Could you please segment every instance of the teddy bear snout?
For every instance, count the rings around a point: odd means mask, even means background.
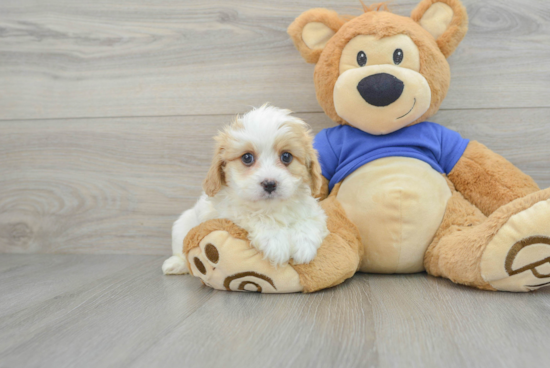
[[[371,75],[364,78],[357,84],[357,89],[361,96],[368,104],[379,107],[387,106],[398,100],[402,94],[404,89],[404,84],[401,80],[390,74],[386,73],[380,73]]]

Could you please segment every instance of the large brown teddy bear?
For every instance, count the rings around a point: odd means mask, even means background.
[[[316,63],[314,78],[318,101],[328,116],[340,125],[323,131],[315,139],[325,180],[322,205],[328,216],[329,234],[311,264],[273,267],[249,243],[245,232],[227,220],[211,220],[192,230],[185,241],[184,249],[192,274],[201,278],[205,284],[218,289],[269,292],[310,292],[339,284],[357,271],[380,273],[408,273],[426,271],[431,275],[448,278],[454,282],[487,290],[528,291],[550,284],[550,189],[540,190],[534,181],[502,157],[478,142],[468,141],[456,133],[425,120],[437,112],[449,88],[450,70],[446,58],[452,54],[467,32],[467,13],[459,0],[422,0],[409,18],[392,14],[382,6],[368,8],[358,17],[344,17],[325,9],[312,9],[299,16],[287,30],[306,62]]]

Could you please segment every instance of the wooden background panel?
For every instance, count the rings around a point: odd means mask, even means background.
[[[90,119],[0,122],[0,204],[0,250],[14,252],[46,252],[168,254],[170,248],[171,224],[183,210],[193,205],[202,191],[201,186],[211,161],[213,150],[213,137],[219,128],[233,120],[231,115],[186,117]],[[330,126],[330,121],[322,113],[300,115],[306,119],[319,121],[316,129]]]
[[[165,250],[169,245],[170,223],[178,212],[191,205],[198,194],[212,155],[212,137],[228,116],[148,119],[118,119],[2,122],[0,177],[0,219],[0,236],[4,248],[26,252],[43,251],[65,252],[69,251],[86,252],[104,250],[117,251],[123,243],[141,253],[151,253],[151,248]]]
[[[181,1],[177,0],[86,1],[55,0],[44,2],[32,0],[7,0],[0,3],[0,119],[30,119],[70,117],[156,116],[210,114],[232,114],[267,101],[302,112],[321,111],[315,98],[312,80],[313,67],[302,60],[286,35],[286,28],[297,15],[311,7],[328,7],[347,14],[361,14],[360,6],[357,0],[337,1],[302,0],[298,2],[264,0],[249,2],[230,0]],[[544,63],[550,56],[550,3],[543,1],[499,0],[466,0],[471,22],[470,32],[451,60],[453,75],[452,88],[442,108],[550,107],[550,63]],[[418,1],[398,0],[391,4],[395,13],[408,16]]]
[[[232,115],[151,118],[82,119],[32,121],[0,121],[0,251],[15,252],[170,254],[170,225],[183,210],[193,205],[201,190],[201,184],[210,164],[213,147],[213,136],[219,128],[233,119]],[[465,137],[478,140],[504,156],[534,178],[542,188],[550,186],[550,130],[542,123],[550,114],[550,108],[535,109],[481,110],[448,110],[439,112],[432,120],[459,131]],[[311,124],[315,131],[334,125],[323,113],[297,114]]]
[[[442,124],[460,133],[463,137],[481,142],[510,161],[526,173],[532,176],[542,189],[550,186],[550,132],[548,120],[550,109],[546,108],[538,109],[498,109],[476,110],[449,110],[441,111],[429,120]]]

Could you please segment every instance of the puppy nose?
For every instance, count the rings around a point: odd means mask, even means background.
[[[379,73],[364,78],[358,83],[357,88],[360,94],[365,101],[371,105],[379,107],[387,106],[399,99],[404,89],[404,83],[393,75],[385,73]]]
[[[265,191],[270,194],[275,191],[277,187],[277,183],[274,181],[268,180],[264,180],[261,184],[264,190]]]

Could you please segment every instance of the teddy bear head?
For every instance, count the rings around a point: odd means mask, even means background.
[[[423,121],[436,113],[447,93],[450,83],[450,68],[446,59],[452,54],[467,32],[467,12],[459,0],[422,0],[409,18],[390,13],[383,3],[368,8],[364,6],[365,13],[357,17],[343,16],[326,9],[312,9],[303,13],[289,26],[288,31],[301,55],[308,63],[315,63],[314,81],[318,101],[327,115],[337,123],[350,125],[374,135],[387,134]]]

